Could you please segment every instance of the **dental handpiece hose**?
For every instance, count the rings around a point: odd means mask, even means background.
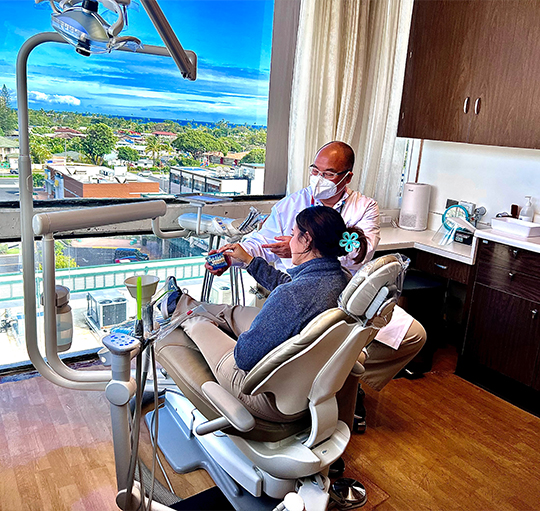
[[[142,392],[144,390],[150,365],[150,351],[146,345],[145,340],[148,340],[151,336],[153,329],[153,305],[151,302],[142,306],[142,314],[141,329],[143,333],[141,338],[144,348],[141,384]]]

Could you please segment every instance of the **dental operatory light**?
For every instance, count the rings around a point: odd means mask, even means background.
[[[78,53],[84,56],[106,53],[125,47],[134,51],[141,47],[141,41],[134,36],[118,36],[124,27],[124,15],[121,4],[125,7],[131,0],[90,0],[63,0],[59,2],[49,0],[53,11],[51,22],[54,29],[68,42],[73,45]],[[98,12],[99,3],[117,15],[117,19],[111,26]],[[43,0],[35,0],[39,2]]]
[[[114,50],[130,50],[137,52],[172,57],[184,78],[193,81],[197,79],[197,55],[192,51],[183,48],[156,0],[139,0],[166,47],[143,46],[138,38],[131,36],[119,36],[127,21],[126,9],[134,4],[137,9],[139,4],[133,0],[35,0],[36,4],[48,1],[52,8],[52,26],[65,41],[73,45],[78,53],[85,56],[93,54],[108,53]],[[97,12],[100,5],[118,17],[111,25]]]

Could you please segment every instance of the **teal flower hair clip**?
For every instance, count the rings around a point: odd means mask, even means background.
[[[340,246],[345,248],[345,251],[350,253],[355,249],[360,248],[360,242],[358,238],[358,234],[354,233],[344,232],[342,238],[339,242]]]

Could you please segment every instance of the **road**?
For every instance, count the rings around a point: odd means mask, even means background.
[[[21,271],[22,266],[22,262],[19,255],[0,255],[0,275],[11,273],[17,273]]]
[[[19,187],[18,176],[13,176],[15,177],[3,178],[0,179],[0,202],[5,201],[19,201]]]

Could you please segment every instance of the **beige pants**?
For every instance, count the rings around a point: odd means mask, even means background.
[[[367,347],[368,356],[363,364],[365,368],[365,372],[359,378],[376,390],[380,390],[402,369],[409,363],[425,344],[427,336],[425,331],[421,324],[414,319],[401,344],[397,350],[375,340]]]
[[[254,307],[236,306],[201,303],[184,293],[177,304],[173,318],[202,304],[209,314],[205,316],[204,313],[191,316],[181,324],[182,328],[199,349],[219,384],[243,403],[254,416],[273,422],[290,422],[299,418],[304,413],[291,416],[285,415],[279,412],[268,395],[262,393],[254,396],[243,394],[241,390],[247,373],[237,367],[234,358],[235,338],[249,329],[253,320],[260,310]]]

